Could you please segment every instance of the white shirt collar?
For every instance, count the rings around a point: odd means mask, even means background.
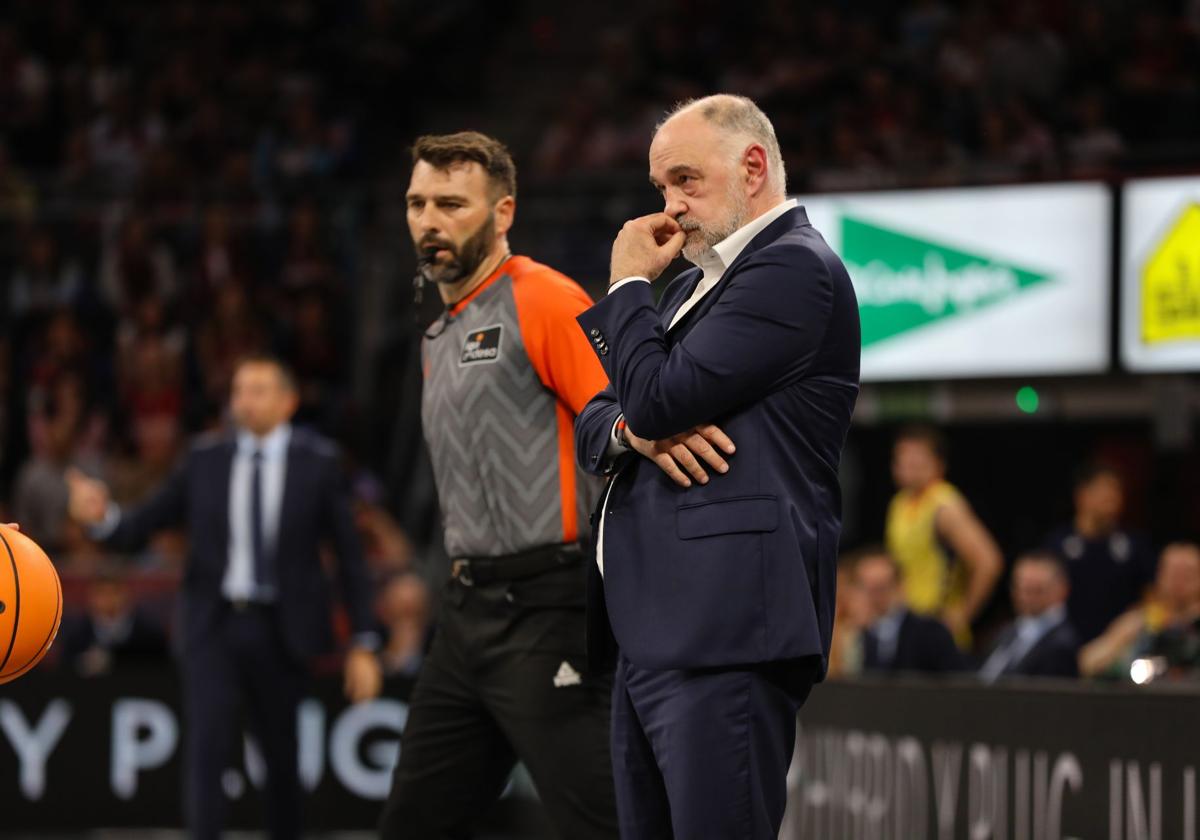
[[[264,459],[271,460],[285,455],[289,444],[292,430],[290,423],[283,423],[276,427],[264,437],[260,438],[249,431],[244,429],[239,430],[237,436],[237,446],[240,455],[249,456],[256,450],[262,450]]]
[[[751,241],[756,236],[772,223],[793,208],[798,206],[797,199],[787,199],[743,226],[698,257],[695,264],[707,274],[715,271],[722,272],[732,264]]]
[[[1058,604],[1035,616],[1023,616],[1017,619],[1018,635],[1028,635],[1032,637],[1036,634],[1036,638],[1040,639],[1043,635],[1055,627],[1066,618],[1066,609],[1064,604]]]
[[[889,637],[898,634],[900,626],[908,612],[907,608],[902,605],[897,605],[891,609],[888,613],[878,619],[873,626],[877,635]]]

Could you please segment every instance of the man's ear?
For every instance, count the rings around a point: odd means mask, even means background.
[[[506,195],[494,204],[494,222],[496,234],[500,236],[506,235],[514,223],[516,202],[514,196]]]
[[[743,173],[749,190],[752,195],[756,195],[767,182],[768,170],[767,152],[761,144],[753,143],[743,152],[742,167]]]

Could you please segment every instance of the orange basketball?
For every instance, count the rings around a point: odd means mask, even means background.
[[[38,545],[18,531],[0,524],[0,683],[11,681],[31,670],[46,654],[57,633],[62,615],[62,593],[60,581],[52,562]]]

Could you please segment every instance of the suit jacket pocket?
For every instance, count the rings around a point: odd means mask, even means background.
[[[677,535],[682,540],[695,539],[727,534],[771,532],[778,527],[778,498],[772,495],[738,497],[680,506],[677,510]]]

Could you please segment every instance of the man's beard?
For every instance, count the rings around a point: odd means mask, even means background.
[[[419,266],[426,280],[442,285],[454,285],[470,277],[488,256],[494,241],[494,216],[489,213],[487,220],[458,247],[448,240],[435,237],[427,237],[418,243]],[[443,262],[436,257],[438,250],[446,250],[451,256]]]
[[[738,189],[736,184],[731,184],[727,197],[728,203],[728,212],[724,218],[709,226],[691,220],[685,215],[678,217],[677,220],[687,235],[682,251],[684,258],[695,265],[708,250],[728,237],[744,225],[749,212],[748,203],[744,194]]]

